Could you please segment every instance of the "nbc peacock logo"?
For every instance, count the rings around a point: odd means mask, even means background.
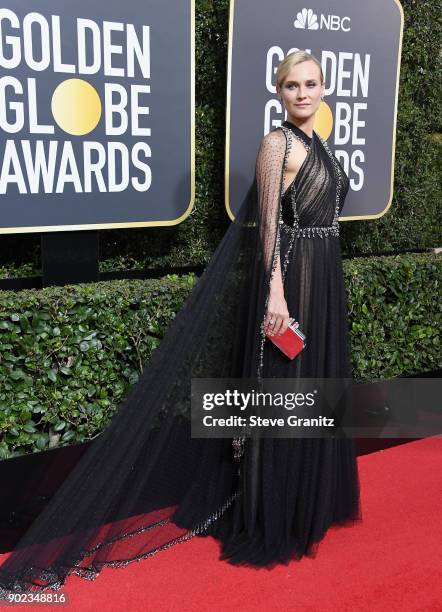
[[[319,29],[319,25],[318,21],[317,16],[312,9],[303,8],[302,11],[298,12],[296,20],[294,22],[294,27],[300,29],[304,29],[317,30]]]
[[[327,15],[320,13],[319,16],[311,9],[304,8],[298,12],[295,20],[293,23],[295,28],[307,30],[320,30],[324,29],[334,31],[340,30],[344,32],[349,32],[351,19],[347,16],[332,15],[332,14]]]

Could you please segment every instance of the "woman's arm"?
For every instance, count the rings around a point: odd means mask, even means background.
[[[267,274],[271,273],[274,253],[276,258],[276,265],[271,278],[269,298],[265,321],[266,332],[283,333],[289,324],[289,315],[284,293],[281,270],[278,235],[279,227],[279,212],[281,189],[281,182],[286,145],[286,138],[282,130],[276,130],[269,133],[262,139],[258,153],[256,164],[256,177],[257,181],[260,235],[264,269]]]

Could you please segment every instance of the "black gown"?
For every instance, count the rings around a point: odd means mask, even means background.
[[[289,377],[351,377],[346,300],[341,257],[338,218],[350,183],[326,142],[315,131],[310,139],[302,129],[287,121],[263,138],[257,157],[255,178],[238,213],[182,308],[171,322],[162,341],[104,431],[92,444],[0,568],[0,594],[61,588],[70,573],[94,580],[103,566],[122,567],[196,536],[215,536],[220,542],[221,558],[233,563],[267,567],[312,554],[330,526],[350,524],[360,520],[359,484],[354,441],[346,438],[236,439],[190,437],[190,386],[192,378]],[[306,348],[291,362],[265,338],[263,323],[268,302],[270,282],[279,257],[282,267],[285,295],[291,316],[295,316],[308,340]],[[301,141],[308,152],[292,184],[284,190],[285,171],[293,137]]]
[[[249,494],[241,496],[223,520],[212,524],[208,531],[222,540],[222,557],[233,563],[250,563],[266,566],[316,554],[317,544],[324,536],[329,526],[351,524],[361,519],[359,487],[354,439],[340,438],[298,438],[249,440],[242,486]],[[346,298],[339,237],[338,216],[349,188],[349,182],[342,167],[315,131],[312,138],[291,122],[285,121],[283,125],[289,138],[298,138],[307,150],[307,155],[293,181],[283,190],[280,224],[280,253],[284,283],[284,293],[290,315],[294,315],[308,340],[305,349],[291,362],[270,342],[263,343],[262,377],[351,378]],[[335,173],[339,173],[341,184],[337,182]]]

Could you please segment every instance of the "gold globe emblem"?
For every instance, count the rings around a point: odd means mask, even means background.
[[[64,80],[59,84],[54,91],[51,102],[51,108],[54,119],[60,128],[71,135],[80,136],[87,134],[93,130],[97,125],[100,119],[102,110],[102,106],[100,98],[95,88],[85,80],[75,78]]]
[[[314,129],[324,140],[328,139],[332,131],[333,127],[333,115],[329,105],[324,101],[322,100],[317,111],[315,115]]]

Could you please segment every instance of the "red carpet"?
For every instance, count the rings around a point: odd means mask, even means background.
[[[62,592],[69,594],[69,608],[77,612],[103,610],[107,612],[170,611],[186,612],[191,610],[216,612],[229,609],[244,612],[266,611],[275,609],[306,612],[350,611],[354,612],[401,611],[431,612],[442,609],[442,522],[441,518],[442,496],[442,435],[408,443],[357,458],[360,472],[363,521],[356,526],[330,530],[320,545],[315,559],[305,558],[288,566],[256,570],[234,567],[217,560],[218,544],[213,538],[194,538],[124,568],[106,568],[96,580],[91,582],[72,575]],[[14,610],[29,610],[29,606],[14,606]]]

